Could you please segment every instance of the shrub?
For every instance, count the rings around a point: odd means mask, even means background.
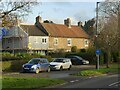
[[[77,46],[72,46],[71,48],[71,52],[77,52]]]
[[[86,49],[80,49],[80,52],[86,52]]]
[[[89,63],[92,64],[96,64],[96,57],[95,52],[95,48],[91,47],[92,48],[85,49],[81,49],[80,52],[72,52],[66,53],[66,56],[75,55],[79,56],[91,62]]]
[[[5,71],[20,71],[22,67],[23,64],[27,63],[30,59],[35,58],[47,58],[49,62],[50,61],[51,63],[52,59],[51,56],[44,56],[39,54],[33,53],[34,54],[22,53],[18,53],[20,54],[15,54],[13,57],[10,53],[8,56],[5,54],[4,55],[2,58],[3,58],[2,65],[3,63],[2,70]]]
[[[58,50],[53,52],[49,52],[49,55],[54,58],[65,57],[65,50],[64,49],[60,49]]]

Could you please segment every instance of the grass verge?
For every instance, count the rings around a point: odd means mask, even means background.
[[[119,66],[118,68],[118,64],[113,64],[109,67],[111,68],[100,68],[99,70],[95,69],[89,70],[84,70],[74,74],[72,75],[79,76],[96,76],[106,74],[113,74],[118,73],[118,71],[120,68]]]
[[[35,88],[40,88],[49,86],[54,85],[60,84],[65,82],[62,80],[56,79],[42,78],[19,78],[7,77],[3,77],[2,80],[2,87],[3,89],[8,88],[32,88],[30,89]]]

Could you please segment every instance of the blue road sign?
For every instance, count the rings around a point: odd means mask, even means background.
[[[101,54],[101,50],[96,50],[96,54],[99,55]]]

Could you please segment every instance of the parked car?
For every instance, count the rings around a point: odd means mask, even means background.
[[[72,66],[71,60],[67,58],[57,58],[53,60],[50,64],[51,70],[61,70],[66,69],[70,70]]]
[[[32,72],[39,73],[41,71],[45,71],[50,72],[50,66],[49,61],[45,58],[34,58],[32,59],[27,63],[23,65],[23,72]]]
[[[72,64],[75,65],[76,65],[89,64],[89,61],[82,58],[83,57],[75,56],[67,56],[67,58],[71,59]]]

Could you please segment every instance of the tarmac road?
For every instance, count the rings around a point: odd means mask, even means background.
[[[77,66],[73,66],[71,70],[56,71],[52,71],[48,73],[49,72],[42,72],[38,74],[32,73],[21,73],[17,72],[11,73],[2,73],[3,76],[19,77],[24,77],[28,78],[30,77],[34,77],[39,78],[37,77],[44,78],[56,78],[65,80],[66,82],[63,84],[55,86],[50,86],[46,88],[115,88],[111,90],[120,90],[120,89],[116,89],[118,88],[119,85],[120,87],[120,78],[118,81],[118,76],[120,76],[116,74],[114,75],[106,75],[95,77],[91,77],[75,76],[71,76],[70,74],[76,73],[82,70],[88,69],[92,69],[96,67],[93,65],[79,65]],[[103,90],[109,90],[107,89],[102,89]],[[101,89],[97,89],[97,90],[101,90]],[[39,90],[38,88],[37,90]]]
[[[60,79],[61,78],[65,78],[70,76],[70,74],[76,73],[82,70],[88,69],[92,69],[96,67],[93,65],[78,65],[76,66],[72,66],[71,70],[56,71],[52,71],[48,73],[49,72],[40,72],[39,74],[31,73],[24,73],[16,72],[4,73],[1,75],[5,76],[18,77],[26,77],[26,78],[30,77],[34,77],[39,78],[37,77],[46,78],[56,78]]]
[[[108,89],[116,90],[120,90],[119,86],[120,88],[120,79],[118,79],[118,74],[114,74],[116,75],[106,75],[95,77],[77,77],[65,78],[63,79],[69,82],[56,86],[48,87],[51,88],[81,88],[81,90],[86,88],[90,89],[88,88],[104,88],[101,90],[110,90]],[[100,90],[102,89],[98,89],[96,90]]]

